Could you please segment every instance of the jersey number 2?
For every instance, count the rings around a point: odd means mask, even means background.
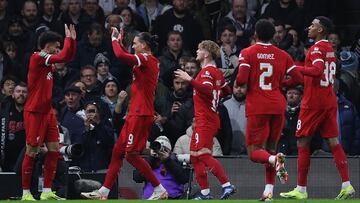
[[[273,73],[273,66],[269,63],[260,63],[260,70],[265,70],[265,71],[261,73],[259,81],[259,87],[263,90],[271,90],[272,88],[272,83],[265,84],[265,78],[267,77],[271,77]]]

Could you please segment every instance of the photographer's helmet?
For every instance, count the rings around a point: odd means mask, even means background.
[[[165,136],[160,136],[156,138],[155,141],[159,142],[161,145],[169,149],[170,149],[171,152],[172,148],[172,147],[169,139]]]

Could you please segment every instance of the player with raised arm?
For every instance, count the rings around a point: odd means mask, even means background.
[[[36,201],[30,192],[31,182],[35,157],[44,142],[48,150],[45,157],[44,164],[44,180],[43,189],[40,200],[62,200],[63,198],[58,197],[51,189],[57,166],[59,145],[59,134],[57,122],[51,103],[53,82],[53,74],[54,68],[53,64],[58,63],[65,63],[71,61],[75,54],[76,50],[76,34],[74,25],[70,25],[70,29],[65,24],[65,37],[63,49],[59,52],[60,44],[62,37],[57,33],[50,31],[46,31],[39,36],[38,44],[41,48],[41,52],[35,52],[30,58],[28,77],[28,96],[24,111],[24,122],[26,134],[26,150],[22,165],[22,185],[23,191],[22,200]]]
[[[304,199],[308,197],[306,189],[307,183],[307,178],[310,165],[310,145],[311,139],[315,132],[319,131],[322,138],[326,140],[332,152],[335,162],[337,168],[341,177],[342,185],[340,194],[335,198],[339,200],[348,198],[354,195],[355,191],[350,182],[348,172],[348,164],[347,159],[342,147],[339,143],[338,136],[339,132],[337,122],[337,101],[333,86],[335,78],[336,68],[336,56],[330,43],[326,40],[327,36],[334,26],[329,18],[322,16],[317,16],[308,28],[308,37],[314,39],[315,43],[309,50],[305,60],[305,66],[298,68],[304,76],[304,94],[301,103],[296,132],[298,151],[298,172],[297,187],[293,190],[279,195],[285,198]]]
[[[151,183],[154,188],[154,192],[147,200],[167,199],[168,193],[153,173],[150,165],[140,156],[143,151],[150,132],[151,127],[154,121],[154,103],[155,91],[157,86],[159,71],[159,61],[151,54],[156,48],[156,43],[149,33],[143,32],[135,36],[132,48],[136,51],[134,55],[128,53],[122,44],[123,38],[123,31],[118,32],[117,28],[112,28],[112,44],[115,55],[120,60],[124,60],[128,65],[132,67],[133,77],[133,81],[131,87],[131,97],[129,107],[129,111],[126,118],[125,123],[121,131],[120,136],[113,150],[112,155],[111,162],[109,166],[103,186],[98,190],[87,193],[81,193],[81,196],[88,199],[107,199],[109,193],[118,175],[119,171],[122,166],[124,158],[132,165]]]
[[[220,121],[218,113],[218,105],[220,94],[231,94],[231,90],[227,85],[221,71],[215,67],[215,59],[220,56],[220,48],[214,41],[204,40],[198,46],[197,55],[197,59],[201,64],[201,69],[195,80],[185,72],[179,69],[175,72],[176,76],[190,83],[194,89],[193,97],[195,114],[195,128],[191,138],[190,151],[190,159],[195,171],[197,181],[201,189],[201,192],[199,196],[195,197],[195,200],[202,200],[213,199],[210,193],[206,167],[213,173],[222,185],[223,189],[223,193],[219,199],[226,199],[235,193],[235,186],[231,185],[219,161],[215,159],[212,155],[213,137],[217,135],[218,130],[220,126]]]
[[[300,73],[294,69],[295,67],[292,59],[286,52],[278,48],[270,43],[275,31],[274,25],[270,21],[262,19],[258,21],[255,26],[255,30],[256,44],[242,50],[239,59],[239,68],[236,83],[239,86],[247,85],[247,92],[245,104],[247,121],[246,132],[246,144],[249,157],[253,162],[265,164],[266,183],[264,191],[260,200],[263,201],[272,201],[273,193],[273,189],[275,182],[275,176],[277,175],[282,183],[286,183],[288,175],[284,166],[285,156],[281,153],[276,154],[276,147],[282,131],[284,123],[286,105],[286,101],[281,91],[284,82],[289,85],[294,85],[302,82],[302,77]],[[291,81],[284,80],[286,74],[291,75]]]

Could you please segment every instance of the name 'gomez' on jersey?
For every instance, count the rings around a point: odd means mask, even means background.
[[[159,73],[159,61],[153,56],[145,53],[135,54],[138,62],[138,66],[133,66],[133,81],[131,87],[131,96],[129,110],[129,115],[141,115],[154,116],[154,102],[155,92],[157,85]]]
[[[202,93],[202,92],[198,91],[194,88],[194,94],[193,98],[194,102],[194,109],[195,113],[196,127],[215,127],[217,130],[220,126],[220,122],[217,110],[218,108],[219,99],[222,87],[226,86],[225,80],[220,70],[213,66],[208,66],[201,69],[197,76],[195,80],[200,82],[202,84],[207,84],[212,86],[212,95]],[[215,120],[215,125],[214,123]]]
[[[243,50],[242,51],[239,57],[239,66],[248,67],[250,70],[247,86],[246,105],[246,115],[267,114],[283,114],[286,107],[286,101],[281,92],[281,85],[286,73],[290,72],[295,67],[292,59],[286,52],[270,44],[260,43],[256,43],[256,44]]]
[[[324,67],[323,74],[319,77],[311,77],[304,74],[304,93],[301,104],[301,108],[308,109],[325,109],[330,108],[337,107],[336,95],[335,94],[333,88],[336,70],[336,57],[333,49],[330,43],[326,40],[321,40],[317,42],[310,48],[305,60],[305,67],[303,68],[314,66],[312,65],[319,62],[324,63]]]

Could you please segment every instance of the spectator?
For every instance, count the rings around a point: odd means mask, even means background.
[[[194,57],[190,57],[188,61],[185,63],[184,67],[184,71],[188,73],[192,78],[195,78],[197,75],[200,69],[200,67],[198,63]]]
[[[18,80],[22,81],[26,81],[26,77],[27,77],[25,69],[21,67],[21,63],[17,62],[19,61],[18,56],[18,48],[15,42],[13,41],[4,41],[3,44],[4,54],[0,54],[2,58],[3,66],[2,75],[8,75],[10,74],[15,76]]]
[[[99,53],[95,56],[94,65],[95,69],[96,67],[97,76],[97,80],[101,82],[102,84],[106,79],[110,78],[114,78],[114,76],[109,72],[109,68],[111,65],[111,64],[108,58],[101,53]]]
[[[5,31],[11,15],[8,10],[8,0],[3,0],[1,1],[0,2],[0,36],[3,36],[4,32]]]
[[[19,82],[15,87],[12,97],[8,99],[2,106],[0,114],[1,124],[1,130],[0,157],[0,169],[2,169],[2,172],[9,172],[14,171],[14,167],[19,156],[21,152],[25,146],[25,134],[23,114],[24,105],[27,97],[27,86],[24,82]]]
[[[339,85],[339,92],[343,93],[343,94],[349,101],[355,105],[356,109],[360,112],[360,82],[358,70],[359,70],[359,62],[358,58],[355,54],[355,53],[347,51],[343,51],[340,53],[341,67],[339,79],[340,84]]]
[[[109,59],[111,62],[113,57],[113,53],[111,48],[111,44],[107,41],[104,40],[104,35],[103,28],[104,27],[99,24],[95,23],[92,23],[88,29],[87,36],[79,42],[77,42],[77,47],[76,54],[74,59],[70,64],[69,62],[69,67],[71,68],[79,71],[81,67],[94,63],[94,61],[96,54],[101,53],[105,54]]]
[[[97,75],[96,70],[93,66],[89,65],[85,65],[87,66],[82,67],[80,71],[80,80],[85,84],[86,90],[85,100],[88,101],[94,100],[95,98],[99,98],[101,94],[101,85],[100,81],[97,80],[96,75]]]
[[[223,103],[226,108],[228,112],[231,124],[232,134],[233,135],[232,140],[231,152],[230,153],[234,155],[246,154],[247,153],[246,149],[245,140],[246,127],[245,104],[246,92],[247,88],[245,86],[243,87],[239,87],[235,85],[233,87],[233,93],[231,98]]]
[[[102,119],[102,116],[100,111],[100,107],[96,102],[91,102],[85,105],[85,116],[83,121],[84,123],[85,130],[82,134],[79,143],[83,145],[84,149],[84,155],[78,160],[74,163],[78,163],[81,168],[83,172],[94,172],[105,171],[110,163],[111,153],[114,144],[114,140],[113,131],[111,125],[106,119]]]
[[[192,119],[192,123],[187,129],[185,134],[178,138],[174,147],[173,153],[177,154],[179,160],[189,163],[190,161],[190,144],[191,138],[195,125],[194,119]],[[213,138],[213,142],[212,155],[215,156],[223,156],[222,150],[220,145],[216,137]]]
[[[120,15],[120,11],[124,9],[125,8],[129,7],[131,8],[133,15],[134,24],[137,30],[138,30],[141,32],[143,32],[147,30],[144,22],[142,18],[138,14],[134,13],[136,10],[136,6],[132,6],[134,5],[131,3],[130,4],[130,0],[116,0],[115,2],[116,6],[117,7],[113,9],[112,14],[116,14]]]
[[[103,11],[105,16],[107,16],[111,15],[112,11],[115,7],[115,1],[113,0],[112,1],[106,0],[99,0],[98,3],[99,6],[101,7]]]
[[[170,119],[175,116],[183,104],[184,104],[191,101],[192,99],[192,92],[189,92],[189,88],[188,90],[189,85],[183,80],[179,78],[176,78],[173,73],[172,80],[172,90],[174,91],[168,91],[170,92],[166,95],[155,99],[155,109],[158,114],[156,118],[155,122],[159,122],[162,125],[166,125],[167,120]],[[165,130],[164,134],[169,136],[168,137],[171,141],[171,143],[175,143],[178,137],[174,135],[171,129],[169,129],[170,131]]]
[[[81,82],[83,81],[77,80],[73,82],[72,85],[78,87],[81,91],[81,99],[85,99],[86,91],[86,87],[85,83]]]
[[[157,0],[145,0],[144,2],[137,7],[137,12],[139,16],[141,16],[146,26],[148,31],[151,31],[152,29],[153,24],[156,18],[161,14],[163,9],[163,5]]]
[[[6,98],[12,95],[16,84],[17,83],[17,79],[13,76],[9,75],[10,76],[5,76],[1,81],[1,85],[0,100],[0,104],[6,100]]]
[[[96,79],[96,71],[94,67],[90,65],[88,65],[81,68],[80,76],[81,78],[80,80],[84,83],[86,88],[86,92],[84,100],[86,102],[93,101],[97,102],[100,107],[103,114],[102,113],[102,118],[105,119],[110,119],[112,114],[111,113],[109,108],[108,105],[101,100],[102,90],[102,86],[101,82]]]
[[[288,30],[288,34],[292,36],[293,41],[292,44],[288,50],[289,55],[292,56],[292,57],[295,62],[302,61],[305,56],[304,53],[304,45],[300,39],[299,38],[298,32],[293,28],[291,28]]]
[[[82,118],[81,115],[83,115],[83,108],[81,102],[81,89],[73,85],[66,88],[64,93],[65,95],[65,102],[66,106],[62,109],[60,116],[61,114],[61,116],[59,120],[62,126],[66,127],[69,131],[70,135],[71,143],[80,143],[82,134],[85,130],[84,123]]]
[[[56,63],[58,64],[54,64],[53,83],[53,95],[52,99],[55,103],[64,104],[64,92],[65,88],[75,81],[79,77],[79,73],[73,69],[69,69],[67,65],[64,63]]]
[[[160,136],[154,141],[160,143],[162,149],[158,150],[151,149],[151,157],[144,158],[150,165],[155,175],[167,191],[169,196],[167,197],[170,199],[180,199],[184,192],[184,184],[188,183],[190,173],[188,169],[183,168],[182,163],[177,159],[176,154],[171,152],[172,148],[169,139],[165,136]],[[144,193],[143,198],[148,199],[152,194],[154,189],[152,185],[148,182],[145,179],[138,170],[134,170],[133,177],[134,181],[138,183],[145,182],[144,189],[143,188]],[[150,147],[151,148],[152,144],[151,142]]]
[[[119,15],[122,17],[123,21],[124,37],[123,42],[128,51],[131,51],[131,49],[134,37],[139,33],[139,28],[137,27],[135,19],[134,20],[135,15],[131,9],[129,8],[131,7],[127,7],[120,10],[119,11]]]
[[[171,31],[177,31],[182,34],[183,44],[183,48],[192,52],[190,53],[195,53],[197,45],[203,37],[202,31],[197,21],[187,12],[189,10],[185,6],[185,0],[172,0],[173,7],[167,11],[162,15],[158,16],[154,24],[154,28],[152,32],[159,36],[159,50],[165,47],[168,33]]]
[[[278,21],[277,21],[274,23],[275,27],[275,33],[273,39],[273,41],[274,45],[281,49],[287,51],[288,53],[288,49],[292,46],[293,42],[292,36],[288,34],[284,24],[282,22]]]
[[[21,19],[17,17],[16,17],[9,19],[9,23],[4,35],[2,39],[5,41],[14,41],[16,44],[17,49],[18,48],[17,53],[17,57],[18,63],[19,61],[22,66],[24,64],[25,54],[25,53],[33,51],[36,43],[35,42],[35,36],[34,32],[28,31],[23,28],[23,25]]]
[[[35,32],[35,30],[38,26],[39,25],[38,12],[38,8],[37,3],[33,0],[25,0],[21,11],[22,19],[22,23],[24,26],[25,30],[33,32]]]
[[[300,105],[302,97],[303,91],[303,87],[301,86],[297,86],[292,88],[288,88],[286,92],[287,108],[285,114],[285,122],[280,139],[278,143],[277,151],[282,153],[286,155],[297,155],[297,150],[296,139],[295,135],[298,118],[300,110]]]
[[[93,23],[95,22],[100,24],[103,25],[104,25],[105,19],[104,12],[102,8],[98,5],[99,0],[85,0],[84,10],[86,15],[92,20],[89,20]]]
[[[264,14],[260,17],[262,18],[266,18],[273,21],[273,22],[280,21],[284,23],[286,29],[292,26],[293,25],[299,25],[303,19],[298,17],[300,16],[298,10],[295,0],[273,0],[272,2],[271,0],[269,6],[265,9]]]
[[[120,91],[118,82],[115,78],[111,77],[110,77],[106,79],[105,80],[103,83],[103,94],[101,97],[102,101],[107,104],[113,116],[118,99],[118,95]]]
[[[337,93],[338,113],[338,118],[339,136],[339,140],[346,154],[351,155],[360,155],[360,120],[355,106],[340,93],[336,89],[336,85],[334,88]]]
[[[240,49],[236,46],[236,30],[234,26],[230,24],[222,27],[219,34],[220,34],[220,40],[221,44],[220,51],[221,57],[216,60],[217,66],[219,68],[220,68],[224,75],[224,76],[228,83],[236,67],[238,67],[238,57],[240,53]]]
[[[169,80],[173,74],[173,71],[179,68],[179,58],[183,56],[191,56],[190,53],[183,49],[183,40],[180,32],[176,31],[170,31],[167,36],[167,45],[163,50],[160,56],[159,55],[160,67],[160,74],[159,76],[160,78],[166,86],[170,87],[171,85],[171,80]]]
[[[250,38],[254,33],[256,20],[250,15],[248,15],[247,10],[247,0],[233,0],[232,3],[232,9],[223,19],[221,23],[223,25],[232,24],[236,29],[236,35],[237,39],[236,44],[239,49],[242,49],[248,47],[250,42],[249,40]],[[218,30],[222,30],[220,25]],[[220,36],[220,31],[219,33],[219,38]]]
[[[45,25],[50,28],[50,30],[54,31],[63,35],[65,35],[63,28],[63,22],[59,21],[57,18],[55,7],[54,0],[43,0],[41,1],[40,2],[40,15],[39,24],[41,24]]]
[[[341,46],[341,41],[338,33],[334,32],[332,32],[328,35],[328,39],[331,44],[338,59],[340,58],[340,53],[342,50],[340,44]]]

